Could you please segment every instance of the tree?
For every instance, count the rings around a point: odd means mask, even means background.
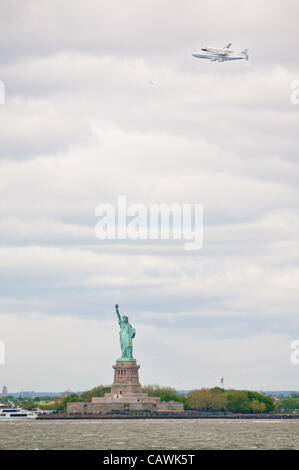
[[[204,389],[196,390],[192,391],[188,396],[188,406],[193,409],[198,409],[208,411],[225,411],[227,408],[227,399],[223,393],[223,392],[217,389],[208,389],[202,388]]]
[[[255,413],[262,413],[266,411],[266,404],[263,402],[255,399],[251,401],[250,406],[252,412]]]
[[[142,391],[150,396],[151,396],[161,397],[161,395],[167,395],[165,394],[173,395],[177,395],[177,391],[173,388],[169,387],[162,387],[156,384],[154,385],[147,385],[142,388]]]
[[[287,398],[283,400],[282,400],[275,405],[275,411],[283,413],[292,413],[295,411],[293,410],[299,409],[299,398]]]
[[[234,413],[249,413],[251,410],[250,404],[250,400],[246,392],[247,391],[232,390],[228,390],[225,394],[228,401],[228,410]]]
[[[143,386],[142,391],[150,396],[152,396],[159,397],[161,401],[167,402],[171,401],[175,401],[180,402],[184,404],[184,408],[187,404],[187,397],[183,395],[178,393],[174,388],[168,387],[161,387],[158,385],[148,385],[144,387]]]
[[[111,387],[106,385],[100,385],[88,391],[83,392],[80,396],[81,397],[81,401],[85,401],[87,402],[91,401],[92,397],[103,397],[105,393],[109,393],[111,391]]]
[[[81,397],[78,395],[74,393],[71,393],[71,394],[65,397],[59,402],[58,403],[56,407],[57,410],[66,410],[68,401],[69,402],[77,402],[82,401]],[[45,407],[44,408],[45,410]]]
[[[256,392],[252,391],[246,391],[247,395],[250,400],[251,401],[256,400],[262,403],[264,403],[265,407],[265,411],[269,412],[273,411],[274,407],[274,401],[272,397]]]

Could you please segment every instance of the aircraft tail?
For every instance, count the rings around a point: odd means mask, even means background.
[[[248,53],[248,49],[244,49],[241,53],[243,55],[244,55],[246,60],[248,60],[249,56]]]

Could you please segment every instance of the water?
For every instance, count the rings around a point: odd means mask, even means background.
[[[184,449],[188,450],[201,449],[299,449],[299,420],[228,420],[224,419],[208,420],[147,420],[79,420],[57,421],[6,421],[0,422],[0,449],[109,449],[153,449]]]

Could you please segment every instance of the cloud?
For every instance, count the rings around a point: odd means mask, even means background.
[[[116,340],[108,335],[98,347],[96,331],[109,328],[115,300],[140,326],[140,356],[144,364],[145,382],[166,380],[181,388],[196,386],[190,358],[199,357],[196,372],[202,384],[214,384],[217,376],[230,375],[231,385],[259,387],[265,370],[265,386],[292,387],[294,370],[285,365],[287,343],[297,329],[298,283],[298,108],[290,102],[291,82],[299,76],[299,65],[296,56],[298,4],[292,1],[272,1],[270,16],[268,3],[254,1],[241,6],[238,2],[154,2],[133,1],[125,6],[120,2],[70,1],[19,4],[13,0],[2,5],[0,51],[1,55],[0,76],[6,87],[6,103],[0,109],[1,156],[0,161],[0,330],[11,330],[15,324],[32,339],[34,347],[21,342],[27,362],[34,361],[43,378],[43,364],[50,366],[50,343],[43,343],[45,337],[57,336],[58,349],[52,364],[62,362],[60,378],[36,379],[35,368],[23,375],[24,363],[18,365],[19,349],[11,334],[9,342],[16,359],[5,366],[9,388],[22,388],[22,380],[30,388],[82,388],[108,381]],[[126,195],[129,203],[202,203],[204,207],[204,246],[199,252],[185,253],[182,243],[166,242],[99,241],[95,236],[95,209],[99,203],[116,204],[119,195]],[[249,46],[249,63],[218,64],[196,60],[190,53],[204,45],[221,46],[230,39],[237,50]],[[98,356],[109,350],[107,357],[101,356],[104,374],[98,382],[93,375]],[[91,365],[85,370],[79,354],[85,347],[93,354],[84,358]],[[157,355],[148,353],[152,348],[146,336],[157,338]],[[184,346],[181,359],[174,349],[181,339]],[[80,375],[76,374],[71,351],[80,365]],[[77,343],[80,329],[89,343]],[[182,385],[176,379],[175,370],[183,370]],[[218,368],[217,361],[223,350],[228,352]],[[209,368],[203,361],[210,350]],[[278,351],[268,354],[274,347],[276,341]],[[159,356],[166,358],[160,368]]]
[[[2,57],[8,61],[35,56],[43,56],[58,51],[78,50],[84,53],[94,52],[100,55],[111,53],[119,57],[144,56],[165,62],[182,61],[186,53],[205,45],[224,45],[229,39],[239,48],[248,47],[252,49],[260,62],[267,63],[293,62],[297,33],[296,15],[298,6],[295,0],[272,0],[270,15],[268,3],[255,0],[242,6],[235,0],[229,0],[223,4],[217,0],[197,2],[191,1],[184,5],[180,2],[167,0],[162,3],[155,0],[149,4],[146,0],[133,0],[124,8],[122,2],[117,2],[89,0],[83,4],[81,0],[73,1],[69,0],[46,2],[42,6],[31,0],[22,5],[15,0],[4,3],[1,18],[1,29],[4,40],[1,45]]]

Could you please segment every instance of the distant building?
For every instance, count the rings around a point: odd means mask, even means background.
[[[67,390],[63,392],[62,391],[61,397],[63,398],[68,396],[72,394],[73,393],[72,391],[68,389],[69,390]]]
[[[2,389],[2,393],[1,396],[4,397],[8,396],[8,393],[7,386],[4,385]]]
[[[28,397],[35,398],[33,397],[37,396],[35,391],[20,391],[19,393],[19,397],[22,398]]]

